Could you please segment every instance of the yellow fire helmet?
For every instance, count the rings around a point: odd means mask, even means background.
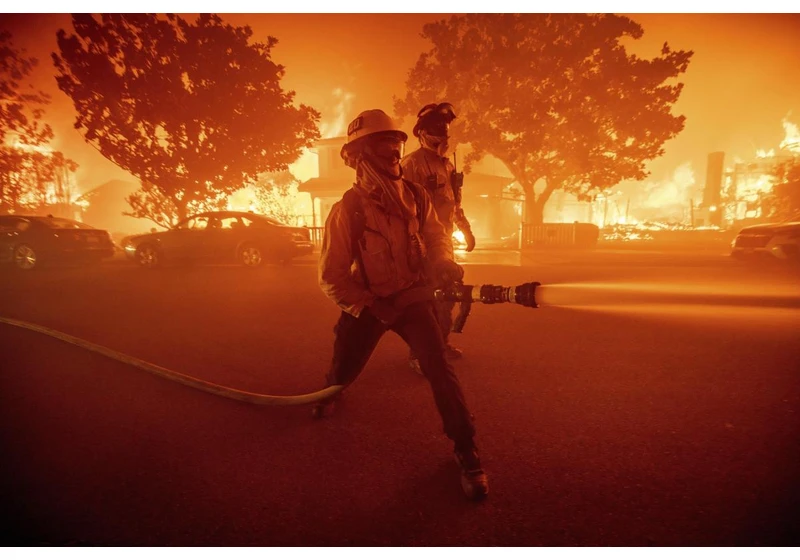
[[[367,137],[376,134],[383,133],[396,135],[402,142],[406,142],[408,138],[407,134],[401,130],[390,116],[380,109],[372,109],[360,113],[349,125],[347,131],[347,143],[342,146],[341,155],[347,166],[355,167],[355,161],[354,156],[358,151],[362,140]]]

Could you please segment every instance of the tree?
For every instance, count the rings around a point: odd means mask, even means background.
[[[0,184],[4,185],[2,201],[2,209],[16,213],[25,210],[44,211],[69,215],[76,198],[74,174],[78,167],[77,163],[65,157],[62,152],[52,150],[45,146],[16,145],[4,146],[0,153]]]
[[[643,35],[642,27],[627,17],[601,14],[469,14],[424,25],[422,36],[430,40],[434,47],[420,56],[407,78],[405,99],[395,98],[395,110],[399,117],[414,116],[424,104],[446,100],[454,104],[459,118],[451,125],[456,141],[471,145],[466,166],[489,154],[502,161],[526,193],[527,221],[542,223],[544,205],[556,189],[563,189],[585,200],[623,180],[646,178],[645,163],[663,154],[663,143],[683,130],[685,117],[672,115],[670,110],[682,91],[682,83],[668,83],[685,71],[693,52],[673,51],[665,42],[659,56],[649,61],[628,53],[622,43],[626,38],[637,39]],[[544,183],[542,191],[536,197],[534,185]]]
[[[106,157],[141,180],[142,188],[128,199],[134,217],[145,217],[162,226],[174,225],[194,209],[212,207],[260,173],[286,169],[318,136],[319,113],[306,105],[293,106],[294,92],[282,90],[280,82],[286,70],[270,58],[277,39],[251,43],[251,28],[225,25],[217,15],[200,15],[193,24],[175,15],[161,17],[151,14],[103,14],[99,20],[90,15],[73,15],[74,36],[58,31],[59,54],[53,54],[59,88],[72,98],[78,115],[74,126]]]
[[[30,162],[31,154],[25,148],[35,148],[46,144],[53,136],[51,128],[41,120],[44,112],[43,107],[49,103],[49,95],[20,84],[30,75],[38,63],[36,59],[25,56],[25,50],[14,48],[11,32],[0,30],[0,211],[18,211],[22,194],[24,169]]]
[[[30,150],[29,155],[30,164],[27,171],[29,177],[23,197],[24,205],[30,209],[37,210],[51,209],[55,207],[66,208],[72,204],[77,194],[74,190],[74,174],[78,167],[77,163],[65,157],[62,152],[43,149],[41,150]]]
[[[256,211],[273,218],[285,224],[295,225],[298,217],[295,208],[296,199],[298,192],[299,181],[289,170],[284,172],[265,174],[259,177],[254,186]]]
[[[27,184],[27,171],[30,159],[30,153],[14,146],[1,145],[0,150],[0,213],[12,212],[17,213],[22,207],[22,200]]]

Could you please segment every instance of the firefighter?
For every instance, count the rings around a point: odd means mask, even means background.
[[[445,344],[439,329],[432,300],[420,300],[401,307],[398,300],[419,285],[459,281],[464,271],[452,258],[452,239],[437,217],[427,192],[403,179],[400,163],[407,135],[398,128],[391,117],[381,110],[369,110],[361,113],[349,124],[346,143],[340,151],[345,163],[356,170],[356,182],[332,208],[326,221],[319,263],[319,281],[322,291],[343,310],[334,329],[333,360],[326,379],[327,386],[352,384],[362,371],[384,333],[390,329],[401,336],[418,357],[422,371],[431,386],[435,403],[443,422],[445,434],[453,441],[456,460],[461,469],[462,488],[470,499],[480,499],[488,493],[487,477],[482,468],[474,441],[475,429],[459,381],[445,355]],[[321,418],[331,413],[338,396],[313,406],[314,418]]]
[[[475,246],[475,240],[469,223],[461,207],[461,188],[464,174],[456,173],[454,164],[449,158],[449,125],[456,117],[453,107],[450,103],[426,104],[418,113],[413,132],[420,142],[420,148],[404,157],[401,163],[405,178],[419,185],[424,186],[431,198],[438,218],[445,227],[446,234],[451,237],[456,226],[463,233],[466,243],[466,251],[471,252]],[[450,360],[462,357],[462,351],[448,342],[452,327],[455,302],[442,302],[436,303],[437,317],[446,346],[446,355]],[[410,367],[420,373],[419,363],[413,354],[409,356]]]

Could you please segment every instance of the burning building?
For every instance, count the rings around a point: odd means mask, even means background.
[[[776,170],[782,166],[793,165],[800,165],[800,132],[796,125],[784,118],[785,139],[780,143],[779,150],[757,150],[755,158],[745,161],[735,157],[733,166],[724,168],[725,153],[721,152],[709,153],[706,183],[704,191],[701,218],[708,225],[724,227],[770,221],[770,201],[777,178]]]

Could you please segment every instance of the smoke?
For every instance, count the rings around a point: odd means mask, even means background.
[[[642,208],[659,209],[674,206],[686,206],[692,197],[692,189],[695,184],[695,174],[690,162],[686,162],[677,167],[669,178],[657,182],[649,181],[644,186],[645,199],[641,205]]]
[[[318,169],[318,156],[307,149],[303,149],[299,158],[293,163],[288,166],[289,171],[302,183],[308,180],[319,176]]]
[[[335,115],[332,120],[328,120],[323,122],[320,127],[321,138],[330,138],[344,135],[349,119],[355,94],[342,88],[337,88],[333,90],[332,95],[336,102],[333,109]]]

